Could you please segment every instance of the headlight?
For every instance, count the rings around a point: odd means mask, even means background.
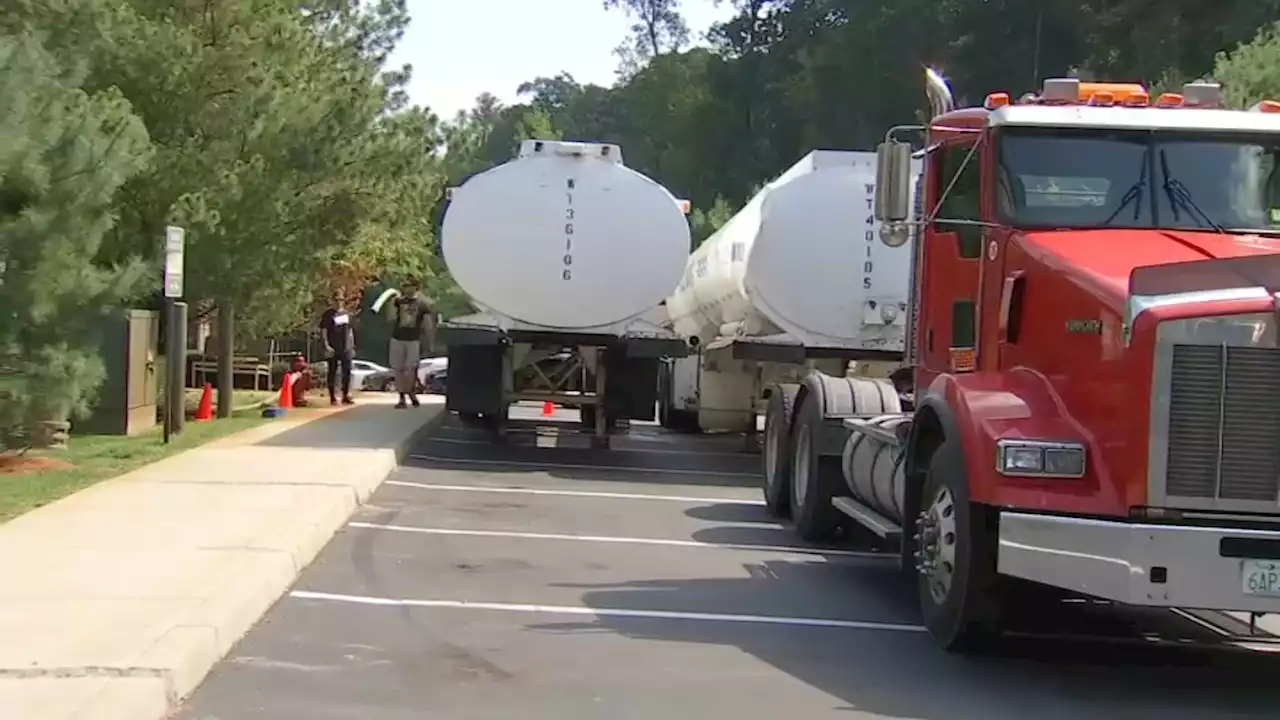
[[[1085,448],[1078,443],[1032,440],[999,440],[997,444],[997,471],[1004,475],[1017,476],[1059,478],[1079,478],[1085,474]]]

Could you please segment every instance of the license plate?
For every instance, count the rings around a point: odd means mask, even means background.
[[[1245,594],[1259,596],[1269,596],[1280,597],[1280,561],[1262,560],[1244,560],[1242,570],[1242,589]]]

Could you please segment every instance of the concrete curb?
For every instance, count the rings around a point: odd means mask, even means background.
[[[439,412],[427,421],[407,439],[395,448],[395,456],[397,465],[402,464],[409,455],[412,448],[441,426],[450,415],[450,411],[442,403]]]
[[[313,522],[301,526],[305,529],[287,553],[287,563],[280,557],[265,557],[253,567],[236,569],[233,581],[199,610],[194,624],[179,627],[165,640],[171,640],[171,648],[156,647],[149,656],[158,656],[156,665],[165,681],[165,712],[159,715],[141,715],[133,708],[128,715],[103,714],[95,710],[74,716],[78,720],[83,715],[98,720],[165,720],[196,690],[216,664],[269,612],[336,534],[408,456],[414,446],[444,422],[450,413],[441,406],[439,411],[393,448],[393,457],[374,482],[360,485],[344,498],[336,498]]]
[[[375,450],[334,455],[333,478],[310,483],[265,483],[245,490],[260,507],[249,508],[260,516],[279,517],[279,523],[245,548],[210,548],[219,558],[208,565],[205,579],[213,591],[162,624],[165,630],[143,652],[112,654],[108,662],[61,667],[0,670],[0,717],[15,717],[12,708],[31,720],[166,720],[202,682],[216,664],[261,620],[344,525],[425,436],[440,426],[449,415],[441,403],[438,411],[400,441]],[[241,454],[241,465],[250,465],[261,450],[228,446],[220,452]],[[182,483],[147,491],[182,493]],[[242,466],[231,466],[226,471],[235,473]]]

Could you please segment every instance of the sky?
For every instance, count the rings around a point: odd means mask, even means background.
[[[611,52],[625,38],[633,21],[619,10],[604,11],[602,0],[407,0],[412,21],[389,63],[394,68],[406,63],[414,66],[410,93],[414,103],[427,106],[443,119],[451,119],[457,111],[472,108],[476,97],[487,90],[505,103],[517,102],[516,88],[525,81],[566,71],[582,84],[613,85],[617,60]],[[727,1],[717,6],[713,0],[682,0],[682,12],[698,45],[709,25],[729,18],[733,14]]]

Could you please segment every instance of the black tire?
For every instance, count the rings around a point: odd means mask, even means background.
[[[381,392],[390,392],[394,391],[395,387],[395,381],[392,377],[392,379],[387,379],[382,382],[380,389]]]
[[[580,433],[594,432],[596,425],[596,410],[594,405],[584,405],[579,408],[580,417],[579,426]],[[606,430],[611,433],[617,429],[618,419],[615,415],[606,414]]]
[[[987,508],[970,502],[963,470],[963,458],[958,445],[949,439],[940,445],[930,459],[921,497],[921,512],[916,521],[921,564],[931,559],[942,568],[950,567],[949,590],[935,594],[936,578],[917,567],[917,582],[921,611],[925,626],[936,643],[946,651],[963,653],[987,651],[1000,634],[1001,602],[1000,580],[996,568],[998,536],[994,514]],[[932,541],[943,549],[951,547],[950,553],[931,553],[927,547]],[[950,500],[937,501],[945,491]]]
[[[840,491],[843,483],[838,457],[823,458],[819,453],[824,415],[822,398],[810,392],[800,401],[790,439],[792,448],[790,501],[792,522],[796,532],[804,541],[817,542],[829,540],[838,535],[843,519],[831,502]]]
[[[763,446],[762,451],[762,487],[766,508],[770,515],[780,518],[789,517],[790,511],[792,451],[791,438],[791,419],[800,385],[787,383],[772,386],[766,408]]]
[[[509,418],[505,408],[502,412],[493,414],[485,414],[482,421],[484,429],[489,435],[491,440],[495,442],[501,442],[506,438]]]

